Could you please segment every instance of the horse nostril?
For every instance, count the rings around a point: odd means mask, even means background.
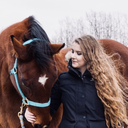
[[[42,125],[38,124],[34,124],[34,128],[44,128]]]

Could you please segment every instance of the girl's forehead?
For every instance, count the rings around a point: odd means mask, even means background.
[[[72,49],[76,51],[81,51],[80,45],[78,43],[74,42],[73,42],[71,46],[71,50]]]

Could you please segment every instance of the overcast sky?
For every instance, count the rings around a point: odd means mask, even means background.
[[[46,32],[49,36],[50,37],[54,35],[57,30],[58,26],[60,24],[60,20],[61,21],[67,17],[74,18],[79,18],[85,15],[86,12],[93,11],[97,11],[103,12],[101,11],[107,12],[111,12],[128,13],[128,1],[126,0],[0,0],[0,32],[6,28],[7,27],[17,22],[21,21],[26,18],[32,15],[39,21]]]

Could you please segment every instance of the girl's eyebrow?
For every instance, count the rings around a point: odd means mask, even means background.
[[[73,49],[70,49],[77,52],[83,52],[81,51],[77,51]]]

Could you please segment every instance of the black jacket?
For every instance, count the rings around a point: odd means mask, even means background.
[[[105,119],[104,114],[104,109],[103,105],[101,101],[97,95],[97,92],[95,86],[94,80],[88,70],[86,70],[84,74],[81,77],[81,73],[77,70],[73,68],[70,66],[68,66],[69,70],[69,71],[61,73],[53,88],[52,87],[51,100],[50,111],[52,116],[55,112],[56,112],[61,103],[63,103],[63,115],[62,120],[59,126],[59,128],[107,128]]]

